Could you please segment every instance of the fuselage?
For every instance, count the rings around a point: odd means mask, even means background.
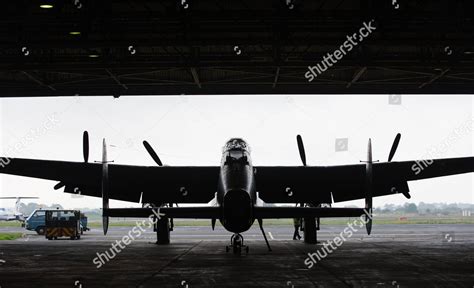
[[[12,221],[19,220],[19,221],[23,220],[23,216],[21,214],[17,214],[9,213],[6,209],[2,208],[0,208],[0,221]]]
[[[241,139],[235,138],[228,141],[224,147],[221,164],[217,194],[217,201],[222,210],[222,217],[220,221],[227,230],[236,233],[240,233],[248,230],[252,225],[255,219],[253,215],[253,207],[256,202],[256,198],[255,177],[250,155],[250,150],[246,142]]]

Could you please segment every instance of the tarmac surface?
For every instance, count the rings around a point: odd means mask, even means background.
[[[110,227],[106,237],[99,228],[86,232],[80,240],[49,240],[28,231],[23,238],[11,241],[0,241],[0,287],[164,287],[289,287],[293,288],[302,287],[474,287],[474,225],[406,225],[374,225],[371,236],[367,236],[364,228],[357,227],[358,231],[334,249],[327,249],[327,256],[317,260],[312,267],[308,269],[309,253],[315,256],[317,251],[323,256],[323,243],[338,236],[347,226],[323,226],[318,235],[319,245],[305,244],[301,241],[292,241],[293,226],[269,226],[265,229],[273,251],[269,252],[257,225],[243,235],[251,251],[239,255],[225,252],[225,245],[229,244],[231,234],[219,226],[214,232],[208,227],[176,227],[171,236],[171,245],[159,246],[155,244],[156,235],[148,229],[144,234],[127,245],[117,253],[112,253],[112,244],[130,232],[133,227]],[[112,257],[103,258],[102,267],[92,261],[100,254],[106,255],[107,250]],[[0,232],[25,232],[19,227],[1,227]]]

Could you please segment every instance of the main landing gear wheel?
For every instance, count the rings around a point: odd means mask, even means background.
[[[156,222],[157,234],[157,244],[160,245],[166,245],[170,243],[170,229],[169,220],[167,217],[163,217]]]
[[[308,244],[317,244],[317,236],[316,219],[311,217],[312,218],[304,218],[304,242]]]
[[[226,245],[226,250],[227,254],[232,248],[233,254],[239,254],[239,256],[242,252],[242,248],[245,249],[246,254],[250,253],[249,252],[249,246],[244,245],[244,240],[242,235],[238,233],[235,233],[231,238],[231,245],[227,246]]]

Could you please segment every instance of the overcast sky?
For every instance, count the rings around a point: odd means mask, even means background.
[[[366,158],[367,138],[372,137],[374,159],[386,162],[393,139],[398,131],[403,135],[394,161],[399,161],[428,158],[464,157],[473,155],[473,124],[474,96],[401,96],[401,105],[396,96],[390,100],[389,95],[363,96],[347,96],[216,96],[124,97],[117,99],[110,97],[22,98],[0,99],[0,156],[73,161],[82,161],[82,132],[88,129],[90,136],[90,161],[101,160],[101,139],[105,137],[109,146],[109,159],[116,163],[151,166],[155,164],[141,144],[144,139],[149,141],[165,164],[180,166],[190,165],[199,166],[219,165],[222,145],[231,137],[242,137],[251,145],[253,165],[301,165],[295,138],[297,134],[302,134],[306,150],[308,165],[328,165],[357,163]],[[67,208],[86,207],[96,208],[101,206],[101,199],[91,197],[73,198],[68,194],[52,189],[56,182],[0,174],[0,196],[39,196],[38,202],[47,204],[58,203]],[[409,182],[412,198],[410,202],[452,202],[474,203],[474,174],[467,174],[413,182]],[[374,206],[381,206],[387,203],[401,204],[408,201],[401,195],[374,198]],[[348,151],[336,151],[336,138],[348,138]],[[111,207],[130,207],[131,203],[112,201]],[[362,201],[342,202],[336,206],[355,205],[363,206]],[[0,200],[0,207],[13,207],[13,201]],[[463,132],[453,135],[456,129]],[[434,148],[438,149],[436,153],[430,152]]]

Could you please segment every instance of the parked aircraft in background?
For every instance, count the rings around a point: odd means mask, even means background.
[[[26,217],[19,211],[21,198],[22,199],[38,199],[38,197],[0,197],[0,199],[16,199],[14,208],[12,209],[4,208],[0,208],[0,221],[19,221],[24,222],[24,221]]]

